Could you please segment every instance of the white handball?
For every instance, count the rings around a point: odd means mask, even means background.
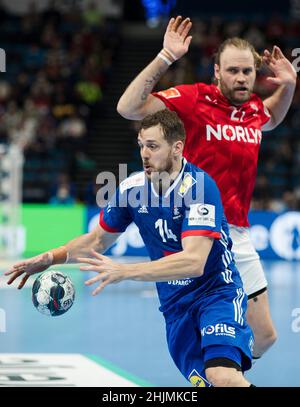
[[[36,309],[43,314],[50,316],[58,316],[63,314],[69,310],[74,303],[75,295],[75,289],[71,279],[60,271],[47,271],[40,275],[35,281],[32,288],[32,300]]]

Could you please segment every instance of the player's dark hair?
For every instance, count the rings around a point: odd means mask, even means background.
[[[173,144],[174,142],[179,141],[185,142],[185,129],[183,124],[181,120],[178,116],[177,113],[168,109],[165,109],[146,116],[141,122],[139,131],[143,129],[147,129],[159,125],[163,132],[164,137],[169,144]]]
[[[234,47],[241,50],[245,50],[249,49],[253,55],[254,59],[255,69],[259,69],[262,63],[262,58],[257,52],[252,44],[246,40],[238,37],[234,37],[226,40],[220,45],[217,51],[214,56],[215,62],[216,64],[220,65],[220,59],[221,55],[227,46],[228,47]]]

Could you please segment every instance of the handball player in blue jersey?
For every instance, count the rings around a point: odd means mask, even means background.
[[[50,250],[35,257],[15,264],[5,275],[11,275],[8,285],[23,274],[18,288],[22,288],[30,275],[44,270],[53,264],[67,263],[87,263],[80,269],[97,272],[96,276],[87,281],[87,285],[97,285],[92,294],[97,295],[106,285],[127,280],[150,281],[156,282],[162,312],[165,318],[169,351],[178,369],[195,387],[215,386],[246,387],[251,386],[242,373],[251,367],[253,336],[245,318],[247,298],[231,252],[231,242],[219,192],[214,181],[203,171],[185,160],[182,154],[185,138],[184,126],[176,113],[166,109],[145,117],[141,123],[138,139],[144,171],[131,176],[122,182],[107,206],[101,211],[99,224],[94,230],[67,243],[61,247]],[[148,250],[151,262],[128,264],[120,264],[101,254],[107,250],[132,221],[136,224]]]

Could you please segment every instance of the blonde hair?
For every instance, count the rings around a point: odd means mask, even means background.
[[[255,69],[259,69],[262,63],[262,57],[258,54],[253,45],[246,40],[238,37],[234,37],[226,40],[220,45],[215,55],[214,54],[216,64],[220,65],[220,59],[221,55],[225,49],[225,48],[230,46],[236,48],[240,50],[245,50],[249,49],[253,55],[254,59]]]

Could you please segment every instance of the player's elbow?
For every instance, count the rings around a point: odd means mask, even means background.
[[[141,120],[143,117],[136,111],[131,111],[133,110],[129,107],[129,103],[124,102],[121,97],[117,105],[117,112],[124,118],[130,120]]]
[[[130,113],[125,104],[123,103],[122,98],[121,98],[118,103],[117,106],[117,111],[120,115],[126,119],[130,119],[129,114]]]
[[[286,115],[283,112],[275,111],[269,107],[268,106],[269,115],[270,113],[270,118],[262,127],[262,131],[271,131],[281,124],[283,121]]]
[[[263,127],[262,125],[262,131],[271,131],[277,127],[282,121],[283,119],[279,121],[272,117]]]

